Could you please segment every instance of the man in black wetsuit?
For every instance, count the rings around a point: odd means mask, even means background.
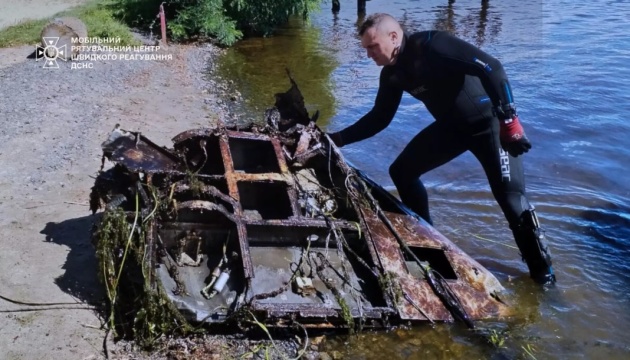
[[[368,17],[359,30],[362,45],[373,60],[382,68],[377,96],[373,109],[354,124],[341,131],[328,134],[337,146],[343,146],[371,137],[386,128],[394,117],[404,91],[421,101],[436,120],[414,137],[390,167],[389,172],[403,203],[431,224],[426,190],[419,178],[423,174],[448,162],[466,151],[471,151],[483,166],[494,196],[507,219],[523,259],[527,263],[532,279],[541,284],[554,284],[555,280],[549,251],[543,240],[543,235],[533,208],[525,196],[524,175],[521,155],[532,148],[519,121],[507,76],[500,62],[476,47],[443,31],[425,31],[406,35],[397,21],[388,14],[375,14]]]

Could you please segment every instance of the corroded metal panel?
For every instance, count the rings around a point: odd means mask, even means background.
[[[110,173],[107,179],[103,176],[93,190],[94,204],[107,203],[109,208],[121,207],[129,213],[135,195],[142,197],[142,216],[150,214],[146,256],[156,273],[148,275],[170,291],[168,297],[179,310],[194,322],[223,322],[229,312],[245,307],[265,315],[268,321],[276,324],[285,319],[298,319],[309,327],[351,326],[353,319],[376,324],[416,321],[453,321],[452,310],[427,279],[428,269],[442,277],[440,284],[447,286],[471,318],[480,319],[505,315],[508,308],[493,296],[503,289],[494,276],[426,222],[405,213],[399,201],[345,162],[340,152],[310,119],[277,118],[283,114],[305,114],[305,109],[293,108],[268,112],[268,124],[243,130],[223,126],[211,129],[193,129],[175,136],[173,150],[160,147],[139,134],[116,129],[103,145],[104,156],[124,170]],[[279,97],[287,101],[293,96],[304,105],[301,96],[288,92]],[[375,192],[380,193],[380,201],[372,197]],[[384,212],[381,201],[390,204]]]
[[[177,157],[172,153],[157,146],[139,133],[133,133],[117,128],[110,134],[108,140],[102,144],[104,155],[132,171],[149,173],[158,172],[165,172],[179,170],[179,163]]]

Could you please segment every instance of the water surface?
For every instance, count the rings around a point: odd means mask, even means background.
[[[507,288],[518,314],[513,319],[484,325],[506,338],[503,350],[485,345],[486,338],[453,323],[385,333],[368,333],[329,340],[327,349],[339,351],[348,359],[485,358],[591,358],[630,359],[630,177],[626,171],[630,163],[630,125],[626,119],[630,111],[630,43],[627,33],[630,1],[505,0],[499,1],[372,0],[367,3],[368,12],[388,12],[401,20],[407,30],[447,29],[501,59],[509,76],[524,127],[534,147],[524,158],[529,199],[536,207],[551,246],[558,283],[555,289],[543,292],[529,281],[525,264],[521,262],[508,226],[491,194],[480,164],[468,153],[422,177],[430,195],[430,203],[436,228],[494,273]],[[273,94],[289,88],[285,73],[287,67],[302,89],[309,111],[320,110],[320,126],[334,132],[351,124],[372,107],[377,88],[379,70],[358,46],[356,2],[342,2],[342,12],[333,16],[327,5],[307,23],[296,19],[271,38],[244,40],[228,52],[217,68],[235,82],[247,101],[241,111],[251,118],[260,119],[263,110],[273,103]],[[406,95],[391,126],[373,138],[342,148],[346,158],[394,191],[386,169],[410,139],[433,120],[423,105]]]

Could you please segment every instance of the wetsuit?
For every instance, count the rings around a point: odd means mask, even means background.
[[[382,68],[378,92],[373,109],[354,124],[336,134],[341,144],[346,145],[371,137],[386,128],[394,117],[401,100],[403,91],[422,101],[436,120],[412,139],[390,167],[390,175],[404,204],[431,223],[426,190],[420,179],[421,175],[448,162],[468,150],[472,152],[482,165],[490,184],[493,194],[509,223],[522,256],[529,268],[531,277],[540,284],[552,284],[556,281],[549,252],[533,208],[525,196],[524,176],[521,157],[514,157],[504,150],[500,138],[500,119],[504,126],[516,115],[510,86],[505,72],[500,62],[476,47],[443,31],[426,31],[404,36],[395,63]]]
[[[378,92],[373,109],[353,125],[339,132],[344,146],[372,136],[386,128],[394,117],[404,91],[423,102],[436,121],[415,136],[390,167],[390,174],[403,202],[431,224],[426,190],[419,179],[421,175],[453,159],[469,149],[483,166],[495,197],[512,228],[518,224],[520,215],[530,206],[525,197],[522,160],[511,156],[501,148],[499,140],[499,123],[493,113],[494,107],[512,103],[512,96],[506,74],[499,61],[474,46],[443,31],[426,31],[404,36],[395,64],[384,66],[381,72]]]

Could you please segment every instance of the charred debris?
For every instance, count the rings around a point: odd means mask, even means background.
[[[202,329],[237,326],[246,318],[268,327],[340,328],[387,327],[401,323],[434,322],[461,320],[470,326],[474,320],[501,318],[509,309],[497,297],[504,289],[493,275],[427,223],[408,210],[397,199],[345,161],[341,153],[315,124],[316,116],[309,117],[297,84],[290,78],[292,87],[285,93],[276,94],[275,106],[265,112],[265,123],[244,128],[225,126],[190,130],[173,137],[173,148],[159,147],[143,135],[116,127],[103,144],[103,165],[90,194],[91,211],[104,210],[93,232],[100,275],[107,291],[109,324],[119,337],[135,338],[146,344],[164,334],[185,334]]]

